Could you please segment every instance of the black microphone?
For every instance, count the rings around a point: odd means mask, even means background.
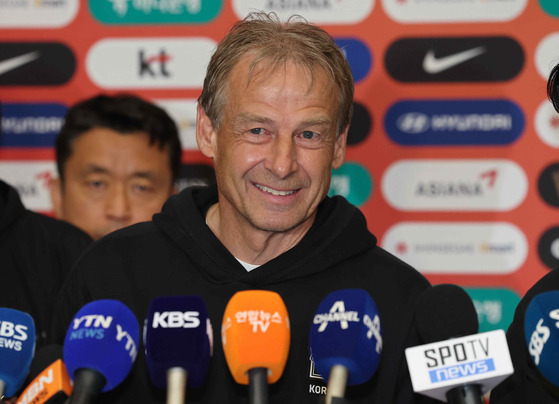
[[[499,383],[513,372],[512,364],[504,331],[499,330],[478,334],[478,320],[474,305],[468,294],[459,286],[448,284],[441,284],[428,289],[419,298],[416,306],[415,321],[420,339],[426,344],[406,349],[406,357],[413,387],[415,392],[454,404],[483,404],[483,394]]]

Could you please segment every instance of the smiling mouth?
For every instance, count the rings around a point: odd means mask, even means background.
[[[286,196],[291,195],[297,192],[296,190],[292,190],[284,191],[276,190],[262,185],[256,184],[254,185],[259,189],[264,192],[269,193],[275,196]]]

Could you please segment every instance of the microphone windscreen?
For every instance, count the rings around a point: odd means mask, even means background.
[[[76,371],[81,368],[96,370],[105,377],[106,383],[101,392],[105,392],[113,389],[124,380],[130,371],[136,357],[139,340],[139,328],[137,320],[131,310],[121,302],[116,300],[98,300],[89,303],[82,307],[74,317],[66,335],[63,348],[64,360],[69,375],[74,381]]]
[[[16,404],[63,404],[70,395],[72,391],[69,377],[62,359],[63,355],[63,350],[61,345],[47,345],[37,350],[32,362],[28,378],[29,382],[27,386],[19,396]]]
[[[362,289],[345,289],[332,292],[322,300],[316,311],[310,333],[310,346],[312,358],[317,372],[328,382],[331,367],[335,365],[343,365],[348,371],[347,385],[361,384],[372,378],[379,364],[382,347],[381,325],[377,307],[368,292]]]
[[[465,290],[457,285],[449,284],[440,284],[431,287],[424,291],[420,296],[416,304],[415,321],[422,343],[426,344],[477,333],[479,326],[477,313],[474,305],[471,299]]]
[[[530,302],[526,310],[524,320],[524,334],[529,353],[533,362],[541,374],[551,383],[556,386],[559,386],[559,291],[551,291],[537,294]]]
[[[268,368],[268,383],[274,383],[281,377],[287,360],[290,342],[290,333],[289,320],[286,307],[281,297],[276,292],[260,290],[239,291],[231,298],[226,307],[223,319],[221,332],[222,336],[222,343],[227,363],[234,379],[238,383],[247,385],[249,381],[247,373],[249,369],[260,368]]]
[[[35,345],[35,328],[33,319],[29,314],[16,310],[8,308],[0,308],[0,378],[5,384],[4,391],[4,395],[8,397],[14,396],[25,380],[29,370],[34,353]]]
[[[174,296],[172,297],[159,297],[152,300],[147,315],[144,333],[145,352],[149,375],[154,385],[161,388],[167,388],[167,370],[174,367],[184,368],[188,374],[187,379],[189,387],[198,387],[204,384],[209,367],[212,348],[213,334],[205,302],[199,296]]]

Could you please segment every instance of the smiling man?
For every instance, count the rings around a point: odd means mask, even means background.
[[[87,232],[93,239],[97,239],[113,231],[138,222],[151,220],[153,214],[159,212],[165,200],[175,192],[174,182],[180,166],[181,148],[176,125],[162,109],[133,95],[120,95],[114,96],[100,95],[76,104],[67,113],[64,125],[56,141],[57,166],[59,177],[51,184],[51,198],[55,215]]]
[[[223,110],[220,129],[216,129],[201,105],[198,111],[198,138],[200,150],[214,161],[220,202],[212,206],[207,213],[207,222],[216,235],[238,259],[254,264],[263,264],[298,243],[312,225],[318,208],[328,191],[332,168],[340,168],[344,158],[348,126],[338,131],[336,116],[337,107],[335,90],[326,74],[319,70],[313,73],[298,68],[295,62],[288,61],[280,68],[264,64],[251,67],[254,58],[249,55],[240,60],[231,73],[227,88],[227,102]],[[246,73],[252,69],[251,77]]]
[[[140,323],[144,321],[151,298],[163,295],[197,295],[205,299],[214,331],[213,359],[205,386],[189,392],[188,403],[249,403],[249,388],[236,384],[226,365],[219,327],[227,302],[238,290],[263,289],[279,293],[288,308],[291,328],[291,345],[286,367],[281,379],[269,388],[269,403],[319,403],[325,388],[314,373],[308,346],[309,333],[315,311],[322,299],[334,290],[348,288],[364,288],[376,302],[381,320],[384,345],[380,366],[376,374],[364,384],[346,391],[352,403],[408,403],[429,402],[413,394],[404,356],[404,347],[417,344],[413,326],[413,311],[418,296],[430,286],[422,275],[378,246],[361,212],[341,197],[327,197],[332,171],[343,164],[353,102],[353,82],[349,65],[331,37],[324,30],[297,18],[282,23],[274,14],[256,13],[237,23],[219,44],[209,63],[197,115],[197,142],[202,153],[213,160],[217,186],[189,188],[170,198],[151,223],[143,223],[115,232],[101,240],[80,261],[68,280],[58,302],[58,321],[55,327],[61,340],[73,315],[80,306],[93,299],[112,298],[121,300],[134,311]],[[145,359],[141,350],[129,381],[104,398],[103,402],[164,402],[164,391],[149,387]]]

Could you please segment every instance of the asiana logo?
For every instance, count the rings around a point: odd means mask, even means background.
[[[419,196],[433,197],[450,196],[468,196],[472,197],[477,196],[483,196],[485,193],[484,189],[489,189],[494,187],[498,174],[497,170],[490,170],[480,174],[477,181],[473,181],[469,182],[465,181],[457,181],[449,182],[439,181],[419,182],[416,189],[415,194]]]
[[[460,160],[403,160],[395,162],[385,172],[382,179],[381,188],[384,196],[390,205],[397,209],[406,211],[503,211],[512,209],[520,204],[525,198],[528,188],[526,175],[520,166],[513,161],[503,160]],[[507,199],[501,196],[508,195]]]

